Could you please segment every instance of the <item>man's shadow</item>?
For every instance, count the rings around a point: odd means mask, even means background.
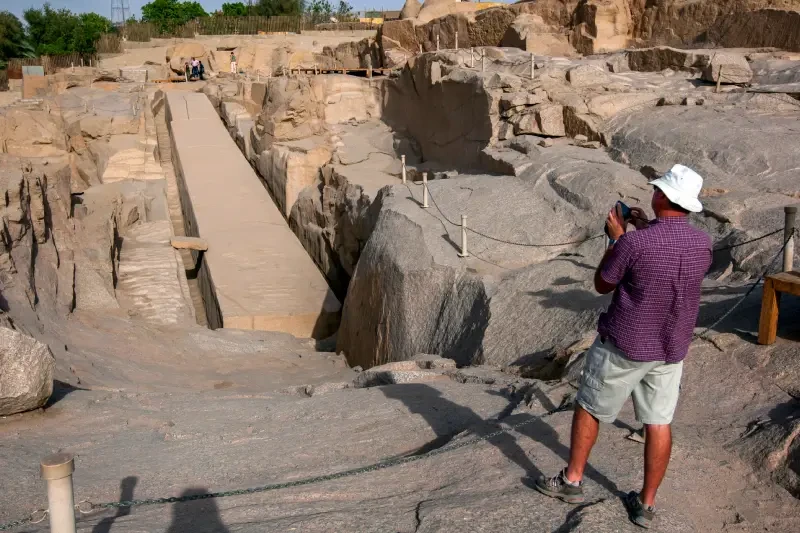
[[[497,430],[493,426],[486,425],[481,417],[470,409],[443,398],[440,391],[428,385],[417,383],[385,386],[380,388],[387,398],[401,400],[412,413],[421,414],[437,436],[414,453],[421,454],[442,447],[459,433],[470,427],[478,437]],[[516,431],[544,445],[557,455],[566,463],[569,459],[569,447],[561,443],[557,432],[542,419],[533,415],[519,414],[502,419],[505,423],[512,425],[524,423]],[[555,472],[543,473],[522,448],[512,434],[507,432],[486,440],[495,446],[508,458],[524,470],[523,484],[532,488],[536,479],[542,475],[551,475]],[[610,479],[590,465],[586,465],[586,476],[613,494],[621,497],[625,494]],[[551,410],[556,407],[547,400],[549,405],[543,404],[546,409]],[[503,411],[509,414],[513,409],[513,404]]]
[[[180,497],[193,497],[199,499],[175,503],[172,508],[173,514],[172,521],[166,533],[230,533],[227,528],[222,522],[216,504],[212,498],[207,497],[209,494],[206,488],[190,488],[183,491]],[[92,533],[110,533],[113,525],[118,518],[131,514],[131,507],[120,507],[114,516],[103,519],[92,529]],[[122,480],[120,486],[120,502],[132,500],[134,496],[134,491],[138,478],[130,475]]]
[[[222,521],[214,498],[202,498],[209,494],[207,489],[200,487],[186,489],[180,497],[195,497],[200,498],[192,501],[180,502],[173,505],[173,518],[167,533],[230,533]]]
[[[109,533],[115,521],[119,518],[129,515],[131,511],[131,507],[118,507],[115,516],[103,518],[92,530],[92,533]],[[122,479],[120,486],[120,493],[119,502],[128,501],[134,499],[134,490],[139,478],[135,476],[129,476]]]

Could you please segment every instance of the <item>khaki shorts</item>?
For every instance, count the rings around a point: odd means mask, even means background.
[[[642,362],[630,360],[609,340],[602,342],[599,335],[585,357],[585,362],[577,398],[578,404],[601,422],[613,423],[627,398],[632,395],[636,418],[640,423],[658,425],[671,424],[678,400],[683,363],[667,364],[662,361],[650,362]]]

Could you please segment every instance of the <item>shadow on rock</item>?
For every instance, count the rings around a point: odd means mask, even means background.
[[[70,384],[56,379],[53,383],[53,391],[48,401],[45,406],[46,409],[54,405],[63,399],[71,393],[78,390],[87,391],[91,389],[88,389],[74,386]]]
[[[428,385],[422,384],[404,384],[382,387],[381,390],[387,398],[397,399],[403,402],[412,414],[420,414],[438,436],[417,450],[414,454],[422,454],[444,446],[462,431],[469,429],[477,437],[496,431],[495,425],[488,424],[477,414],[469,408],[459,405],[443,397],[440,391]],[[516,431],[544,445],[566,462],[569,457],[569,447],[560,442],[558,434],[544,419],[525,414],[508,416],[502,420],[510,425],[523,424]],[[504,433],[486,441],[498,448],[506,457],[524,470],[523,484],[532,488],[535,479],[544,474],[517,442],[515,437],[509,433]],[[624,495],[611,480],[588,464],[586,471],[587,477],[600,485],[611,493],[620,497]]]
[[[181,494],[180,498],[193,497],[198,499],[174,504],[172,521],[166,533],[229,533],[229,529],[222,522],[216,503],[212,498],[208,498],[209,492],[204,488],[188,488]]]

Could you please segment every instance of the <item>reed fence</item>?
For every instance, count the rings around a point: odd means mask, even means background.
[[[42,56],[31,58],[13,58],[8,60],[7,73],[8,79],[22,79],[22,66],[42,66],[44,70],[45,75],[54,74],[60,69],[66,68],[84,66],[96,65],[97,59],[97,54],[88,54],[72,53],[72,54],[53,56]]]
[[[304,15],[302,16],[276,16],[270,17],[252,16],[232,17],[220,16],[202,17],[180,25],[161,27],[149,22],[142,22],[127,24],[122,28],[122,34],[127,41],[146,42],[154,38],[191,38],[197,35],[252,35],[276,33],[299,33],[305,30],[327,31],[346,30],[364,30],[377,29],[379,24],[364,22],[329,22],[330,17]],[[122,46],[112,36],[102,42],[98,42],[98,53],[114,53]]]

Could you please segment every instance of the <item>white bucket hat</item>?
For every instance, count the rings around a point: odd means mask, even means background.
[[[650,184],[660,189],[670,201],[678,205],[691,212],[699,213],[704,209],[698,198],[703,186],[703,178],[693,170],[683,165],[675,165],[661,177],[650,182]]]

